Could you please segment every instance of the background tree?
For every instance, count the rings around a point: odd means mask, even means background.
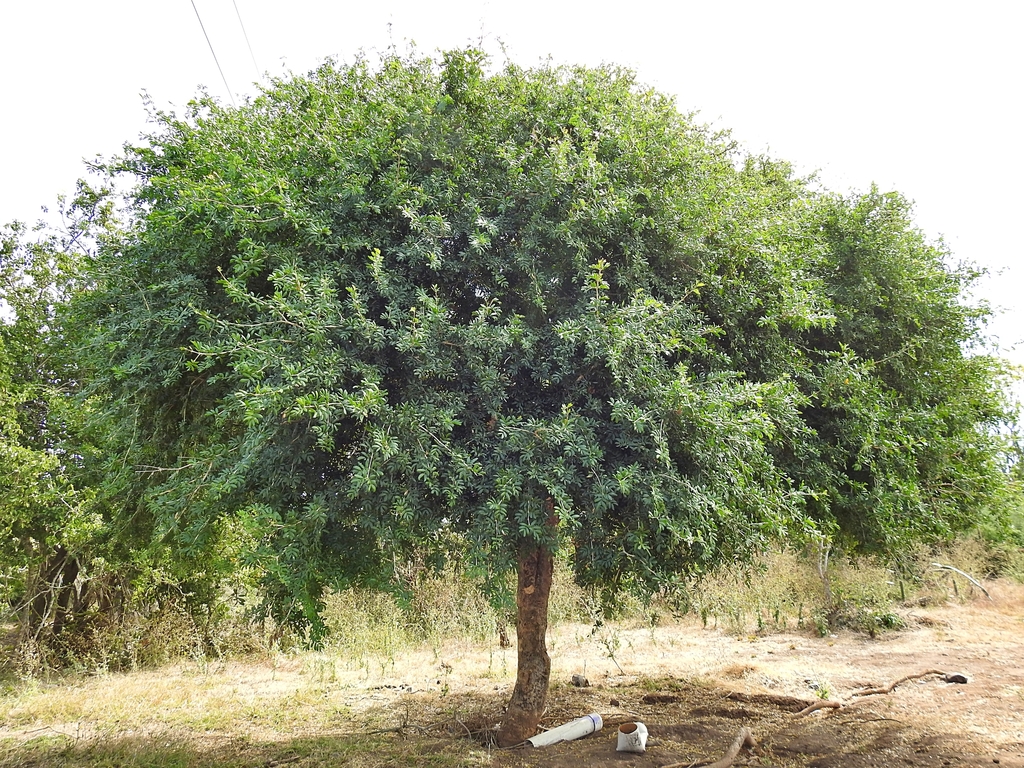
[[[809,223],[820,235],[822,250],[816,268],[836,321],[805,331],[797,342],[807,362],[799,380],[810,399],[802,418],[813,431],[813,439],[803,441],[786,472],[815,489],[815,516],[849,541],[874,552],[894,551],[916,539],[940,536],[967,529],[994,514],[1005,499],[1007,477],[1001,470],[1006,432],[1014,412],[1007,398],[1009,372],[1003,362],[982,353],[980,339],[988,309],[966,304],[967,292],[979,273],[967,265],[954,266],[952,256],[941,244],[932,244],[911,224],[909,203],[897,194],[874,191],[845,198],[825,194],[818,199]]]
[[[385,57],[376,68],[364,60],[273,83],[261,97],[235,111],[202,98],[184,118],[158,113],[158,130],[109,169],[135,178],[130,226],[100,249],[92,290],[76,308],[92,330],[89,355],[93,386],[108,399],[109,471],[128,524],[148,536],[152,557],[214,581],[219,569],[243,568],[262,574],[269,607],[279,619],[318,628],[324,586],[388,578],[390,564],[415,552],[444,557],[453,538],[464,543],[463,561],[497,590],[510,570],[517,573],[519,672],[499,741],[514,744],[536,731],[551,671],[544,642],[553,553],[564,550],[577,580],[606,591],[669,589],[729,558],[750,556],[772,536],[838,528],[864,542],[888,542],[907,521],[959,519],[931,495],[910,506],[897,502],[896,482],[915,483],[932,463],[904,460],[909,433],[926,440],[940,422],[950,443],[967,435],[978,449],[977,477],[1000,483],[983,430],[1001,414],[909,386],[938,368],[912,364],[940,350],[942,371],[978,377],[976,393],[992,393],[991,369],[968,363],[958,344],[975,333],[941,258],[903,260],[903,281],[934,273],[944,299],[913,306],[883,344],[858,333],[859,315],[872,299],[843,275],[849,229],[878,234],[857,252],[881,268],[888,243],[914,242],[905,222],[859,213],[862,203],[813,194],[782,164],[741,155],[725,136],[711,134],[618,68],[507,67],[487,75],[483,55],[470,49],[431,59]],[[865,406],[885,387],[914,395],[920,412],[892,460],[866,464],[879,428],[905,405],[894,395],[877,414]],[[912,341],[913,355],[881,360],[910,339],[931,306],[958,334],[948,343]],[[992,490],[980,483],[951,492],[963,509]],[[856,402],[835,387],[858,370],[866,383]],[[884,377],[900,370],[909,385],[900,389]],[[867,511],[865,496],[889,507]],[[952,422],[934,412],[952,406]]]
[[[89,553],[103,523],[96,511],[85,468],[89,444],[84,438],[84,405],[75,399],[81,383],[75,353],[62,312],[80,286],[80,263],[86,254],[82,241],[91,226],[104,227],[112,210],[100,195],[83,186],[75,203],[66,207],[68,227],[61,234],[11,223],[0,231],[0,301],[4,315],[0,327],[0,577],[3,581],[0,595],[17,610],[23,638],[45,642],[58,637],[72,615],[84,609],[88,596],[80,589]]]

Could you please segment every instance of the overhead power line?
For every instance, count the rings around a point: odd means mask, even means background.
[[[233,105],[237,108],[237,104],[235,100],[231,89],[225,76],[215,52],[211,41],[206,31],[197,7],[194,0],[190,0],[210,50]]]
[[[257,79],[259,79],[261,75],[261,71],[258,65],[245,28],[236,1],[232,0],[238,20],[255,68],[257,73]]]

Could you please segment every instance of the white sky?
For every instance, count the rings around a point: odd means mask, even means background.
[[[700,110],[700,119],[728,129],[748,148],[792,161],[804,173],[818,169],[826,186],[843,192],[877,182],[883,190],[897,189],[915,201],[918,224],[932,236],[943,235],[958,257],[976,262],[993,272],[978,293],[1004,311],[992,328],[1004,355],[1024,365],[1024,266],[1021,259],[1024,163],[1020,125],[1024,70],[1024,3],[1009,0],[956,3],[903,1],[753,0],[599,3],[526,0],[472,3],[460,0],[359,2],[235,0],[260,69],[254,67],[231,0],[194,0],[230,86],[239,97],[252,92],[259,72],[307,71],[328,55],[350,60],[358,49],[383,50],[393,41],[401,51],[411,39],[424,54],[481,40],[495,52],[501,40],[512,59],[527,66],[550,54],[556,62],[591,64],[611,62],[633,67],[642,81],[675,95],[682,110]],[[190,0],[54,0],[43,2],[5,0],[0,7],[0,105],[0,221],[34,220],[83,174],[82,158],[112,154],[146,129],[140,91],[148,90],[158,106],[184,105],[202,83],[223,102],[229,100]]]

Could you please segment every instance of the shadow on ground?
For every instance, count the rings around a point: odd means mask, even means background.
[[[339,731],[269,741],[233,734],[174,732],[140,735],[120,732],[84,739],[50,731],[0,743],[0,767],[93,768],[104,766],[131,768],[277,768],[282,765],[297,768],[413,766],[523,768],[616,767],[658,768],[672,763],[697,766],[719,760],[742,727],[751,728],[759,744],[756,752],[742,751],[734,765],[823,768],[981,766],[1024,768],[1024,743],[998,753],[987,751],[965,735],[890,715],[883,695],[836,711],[798,717],[794,714],[807,702],[778,696],[737,694],[723,688],[665,679],[641,679],[626,685],[576,689],[566,686],[553,689],[545,723],[553,726],[590,711],[604,712],[606,729],[583,740],[538,749],[495,750],[491,730],[499,718],[503,697],[474,694],[450,696],[443,701],[409,698],[366,712],[362,722],[346,722]],[[650,734],[647,754],[635,755],[615,752],[616,725],[636,718],[646,723]]]

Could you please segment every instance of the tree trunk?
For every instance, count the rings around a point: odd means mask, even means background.
[[[65,560],[60,576],[59,584],[53,585],[56,592],[56,607],[52,624],[52,635],[56,638],[61,634],[68,618],[73,615],[73,610],[72,600],[75,596],[75,582],[80,572],[80,568],[77,558],[68,556]]]
[[[503,747],[518,744],[535,734],[544,710],[550,675],[550,660],[546,647],[546,635],[548,615],[548,604],[553,574],[553,555],[547,547],[530,543],[522,545],[518,556],[517,619],[518,658],[517,681],[508,707],[497,734],[498,745]]]

